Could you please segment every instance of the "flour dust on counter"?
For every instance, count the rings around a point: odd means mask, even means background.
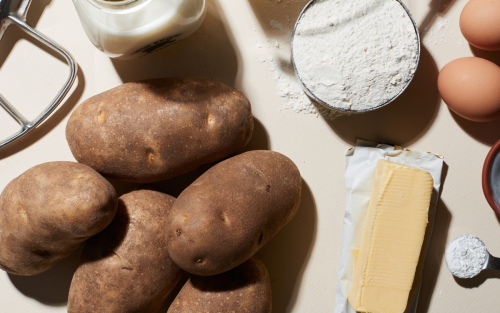
[[[274,30],[279,31],[276,38],[269,38],[266,43],[256,42],[256,48],[263,51],[268,56],[258,56],[257,61],[264,64],[269,63],[268,67],[272,74],[276,84],[278,96],[283,100],[283,104],[280,110],[283,114],[288,111],[305,114],[311,114],[322,117],[327,120],[332,120],[346,114],[339,112],[330,110],[315,103],[305,94],[295,75],[291,61],[290,41],[292,33],[293,25],[285,22],[283,24],[276,20],[269,20],[269,26]]]
[[[293,72],[292,64],[290,62],[281,60],[270,54],[269,59],[271,66],[271,70],[274,75],[274,80],[277,82],[278,94],[285,103],[283,107],[286,110],[290,110],[297,113],[314,114],[319,117],[321,116],[328,120],[331,120],[345,114],[339,112],[330,110],[315,104],[304,92],[298,82]]]
[[[449,30],[451,22],[451,18],[447,18],[442,16],[437,16],[435,22],[431,25],[425,27],[422,33],[423,41],[424,45],[427,47],[435,46],[439,43],[447,43],[448,38],[448,34],[453,34],[453,30]],[[458,45],[461,46],[463,45],[463,41],[458,40]]]

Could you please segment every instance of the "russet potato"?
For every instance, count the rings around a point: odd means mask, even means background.
[[[269,151],[250,151],[228,159],[212,167],[195,181],[180,194],[170,213],[169,222],[167,226],[168,250],[173,260],[184,270],[195,275],[207,276],[219,274],[232,269],[250,258],[283,227],[293,218],[299,206],[301,195],[301,177],[297,166],[288,158],[280,153]]]
[[[253,131],[253,119],[249,101],[240,91],[218,82],[189,78],[164,78],[128,83],[90,98],[81,104],[70,117],[66,130],[66,137],[71,150],[76,160],[89,166],[105,176],[138,183],[151,183],[174,177],[191,171],[204,164],[212,163],[230,155],[245,146],[249,141]]]
[[[48,269],[60,260],[67,256],[77,249],[81,243],[102,230],[112,221],[117,209],[117,197],[116,192],[112,185],[98,173],[86,165],[70,162],[50,162],[33,167],[9,183],[0,196],[0,268],[12,274],[27,276],[38,274]]]
[[[264,264],[253,256],[252,258],[233,269],[227,272],[213,276],[197,276],[193,275],[185,284],[172,303],[167,313],[219,312],[272,313],[272,290],[268,272]]]
[[[166,247],[166,233],[167,215],[175,201],[174,197],[153,190],[137,190],[119,197],[118,211],[115,218],[109,226],[102,232],[88,240],[82,253],[80,264],[73,277],[69,293],[68,308],[69,313],[99,312],[108,313],[138,312],[145,313],[156,313],[180,279],[182,272],[169,256]]]

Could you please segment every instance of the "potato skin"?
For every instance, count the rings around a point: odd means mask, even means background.
[[[285,225],[293,218],[299,206],[301,194],[301,178],[298,168],[290,159],[279,153],[268,151],[250,151],[231,158],[212,167],[181,193],[170,213],[168,229],[168,249],[171,257],[181,268],[190,273],[203,276],[217,275],[236,267],[251,257]]]
[[[214,276],[192,276],[183,287],[171,305],[167,313],[217,312],[224,313],[240,312],[251,313],[272,313],[272,290],[268,271],[262,262],[253,256],[252,258],[233,269],[227,272]]]
[[[250,103],[242,93],[224,84],[212,81],[189,78],[165,78],[128,83],[90,98],[81,104],[70,117],[66,130],[66,137],[71,150],[77,161],[88,165],[105,176],[138,183],[151,183],[174,177],[191,171],[204,164],[215,162],[235,152],[247,144],[253,132],[253,120]]]
[[[45,271],[78,248],[80,244],[90,237],[104,229],[112,221],[117,209],[117,198],[116,191],[110,183],[95,171],[86,165],[70,162],[50,162],[33,167],[9,183],[0,196],[0,268],[10,273],[25,276],[35,275]]]
[[[119,198],[118,212],[114,220],[104,231],[90,239],[86,244],[82,253],[80,264],[73,277],[69,293],[68,308],[69,313],[97,312],[110,313],[125,313],[129,312],[156,313],[180,279],[182,272],[169,256],[166,247],[166,232],[167,214],[175,201],[174,197],[156,191],[146,190],[139,190],[126,194]]]

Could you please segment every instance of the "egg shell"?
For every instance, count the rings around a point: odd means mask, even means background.
[[[460,17],[460,28],[467,41],[472,45],[480,49],[492,51],[500,51],[500,0],[471,0],[464,8]]]
[[[500,117],[500,67],[489,61],[481,58],[473,57],[467,57],[454,60],[447,64],[441,71],[438,78],[438,86],[441,96],[450,109],[459,115],[466,119],[478,122],[485,122],[494,120]]]

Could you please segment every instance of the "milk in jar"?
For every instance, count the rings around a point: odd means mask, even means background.
[[[73,0],[84,29],[91,42],[99,49],[111,57],[122,59],[129,59],[146,55],[165,48],[187,37],[196,31],[203,22],[206,11],[206,5],[205,0]]]

